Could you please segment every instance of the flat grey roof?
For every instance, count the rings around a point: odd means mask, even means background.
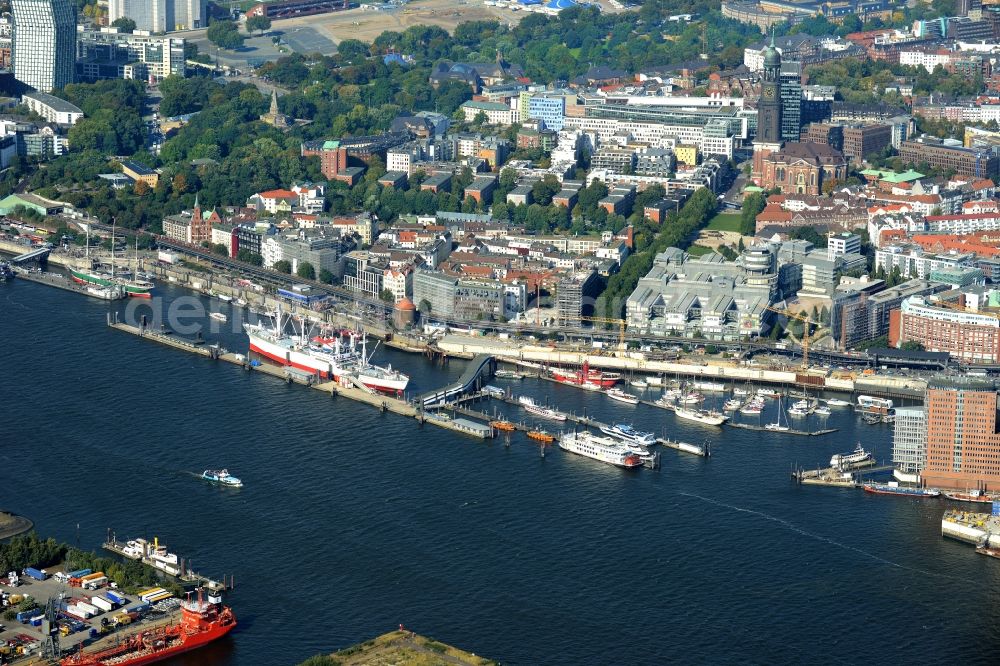
[[[27,97],[34,99],[51,108],[58,112],[71,113],[83,113],[81,109],[67,101],[49,94],[41,92],[30,92],[22,94],[22,98]]]

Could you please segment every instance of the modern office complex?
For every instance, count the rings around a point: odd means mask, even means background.
[[[929,382],[926,398],[927,420],[927,463],[921,474],[922,480],[927,486],[965,489],[1000,490],[1000,432],[998,428],[998,401],[997,386],[995,381],[977,378],[943,377]]]
[[[80,32],[77,44],[77,58],[76,67],[77,79],[83,81],[117,78],[158,81],[171,75],[185,77],[186,70],[184,50],[185,39],[121,33],[110,30]]]

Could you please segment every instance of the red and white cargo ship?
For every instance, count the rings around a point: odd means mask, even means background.
[[[284,322],[279,311],[274,317],[275,323],[270,327],[260,323],[243,325],[250,342],[250,350],[279,364],[339,382],[344,377],[352,378],[370,389],[393,394],[402,394],[409,382],[408,376],[388,366],[384,367],[372,364],[367,353],[366,338],[363,333],[349,333],[347,343],[339,337],[328,338],[317,337],[310,340],[306,335],[289,335],[284,332]]]
[[[553,378],[557,381],[568,384],[590,386],[604,389],[614,386],[621,378],[620,374],[604,372],[599,370],[590,370],[588,361],[585,361],[581,369],[577,371],[566,371],[555,369],[551,371]]]
[[[208,601],[202,601],[200,590],[197,600],[188,600],[181,603],[181,618],[179,623],[137,632],[123,639],[116,645],[90,653],[80,652],[61,660],[60,666],[138,666],[155,663],[204,646],[227,635],[236,625],[236,619],[230,608],[221,605],[221,598],[209,596]]]

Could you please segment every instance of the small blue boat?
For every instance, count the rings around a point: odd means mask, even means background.
[[[242,487],[243,483],[240,479],[231,475],[225,468],[221,470],[204,470],[202,478],[210,482],[231,487]]]

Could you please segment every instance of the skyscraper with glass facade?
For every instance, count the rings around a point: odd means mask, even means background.
[[[12,59],[15,78],[22,83],[36,90],[47,93],[73,82],[76,51],[76,10],[71,0],[11,0],[14,19]]]

